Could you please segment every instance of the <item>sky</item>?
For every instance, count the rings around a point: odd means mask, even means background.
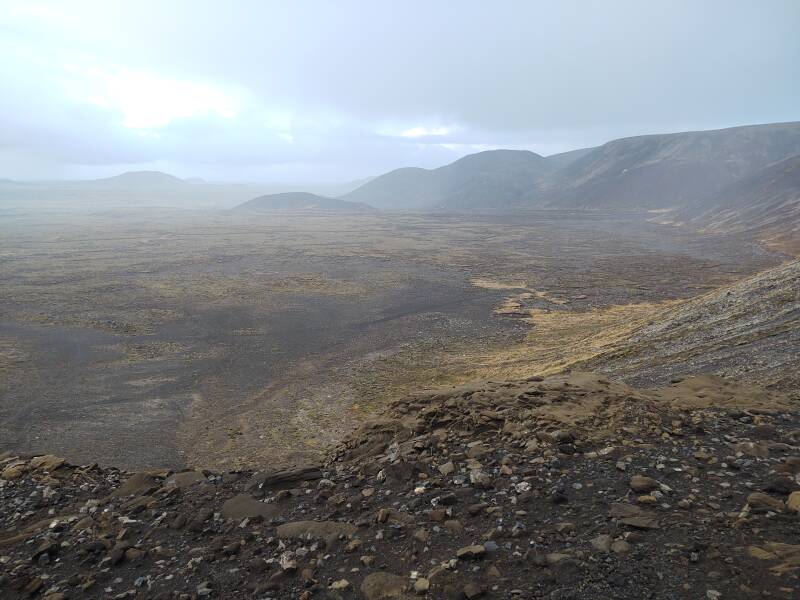
[[[153,169],[206,180],[281,183],[335,183],[371,176],[402,166],[436,167],[473,152],[495,148],[523,148],[546,155],[633,135],[800,120],[800,0],[540,1],[403,0],[323,1],[170,0],[80,1],[0,0],[0,179],[66,179],[104,177],[128,170]]]

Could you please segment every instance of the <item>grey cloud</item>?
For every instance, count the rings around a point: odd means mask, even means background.
[[[354,178],[405,165],[434,166],[480,145],[522,147],[545,153],[586,146],[626,135],[799,119],[800,78],[795,75],[800,61],[800,5],[792,0],[745,1],[602,2],[574,1],[547,3],[521,1],[493,2],[234,2],[224,5],[212,1],[44,3],[49,9],[36,16],[0,2],[11,17],[3,49],[17,54],[18,60],[0,67],[3,87],[15,92],[0,100],[0,143],[6,148],[65,164],[130,164],[162,161],[196,170],[263,172],[265,177],[297,174],[316,181],[322,173]],[[174,120],[150,138],[122,127],[117,114],[60,97],[52,83],[54,64],[92,59],[102,64],[241,91],[247,104],[233,120],[206,115]],[[295,116],[291,142],[261,121],[272,110]],[[448,135],[408,139],[396,135],[404,129],[419,126],[452,128]],[[0,162],[0,176],[14,177],[6,163]]]

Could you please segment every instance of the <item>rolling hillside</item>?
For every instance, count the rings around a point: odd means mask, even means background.
[[[133,188],[172,188],[190,185],[188,182],[169,174],[158,171],[131,171],[107,178],[94,180],[87,182],[93,185],[114,187]],[[76,182],[77,186],[84,182]]]
[[[711,231],[739,231],[756,235],[794,252],[800,252],[800,154],[768,166],[726,188],[699,211],[686,211],[677,218],[683,217],[694,224]]]
[[[365,202],[381,208],[407,210],[477,210],[546,208],[642,210],[688,208],[701,211],[716,199],[722,191],[772,163],[800,154],[800,122],[739,127],[719,130],[643,136],[614,140],[596,148],[575,150],[546,158],[528,151],[496,150],[470,155],[438,169],[402,168],[376,178],[344,196],[346,200]]]
[[[727,187],[772,163],[800,153],[800,122],[740,127],[718,130],[644,136],[615,140],[593,150],[558,172],[550,182],[543,200],[548,207],[632,209],[662,209],[687,206],[699,209]]]
[[[800,373],[797,350],[800,345],[800,261],[795,260],[732,285],[695,298],[651,316],[651,323],[643,326],[612,350],[575,367],[600,371],[634,384],[648,387],[668,384],[672,378],[702,373],[708,373],[733,377],[784,390],[800,391]]]
[[[355,212],[362,213],[375,211],[373,207],[363,203],[347,201],[304,192],[287,192],[262,196],[239,205],[232,210],[236,212],[300,211],[349,212]]]
[[[503,150],[493,150],[466,156],[448,165],[432,170],[413,168],[398,169],[376,178],[342,197],[347,200],[368,203],[379,208],[408,210],[429,209],[466,209],[499,208],[516,205],[551,172],[552,168],[544,157],[529,151]]]

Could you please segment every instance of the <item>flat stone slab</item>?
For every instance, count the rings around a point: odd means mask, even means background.
[[[357,530],[356,526],[349,523],[330,521],[298,521],[280,525],[277,529],[277,536],[284,538],[305,538],[309,537],[322,539],[326,539],[333,536],[345,535],[348,536],[354,534]]]
[[[222,517],[229,519],[241,520],[240,519],[261,517],[267,519],[277,516],[280,511],[276,506],[259,501],[252,497],[246,494],[240,494],[226,501],[223,505],[221,512]]]

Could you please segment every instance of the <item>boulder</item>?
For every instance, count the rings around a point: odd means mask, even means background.
[[[278,515],[280,511],[276,506],[259,501],[247,494],[240,494],[226,501],[223,505],[221,513],[224,518],[239,520],[247,518],[253,518],[260,517],[266,519],[272,518]]]

